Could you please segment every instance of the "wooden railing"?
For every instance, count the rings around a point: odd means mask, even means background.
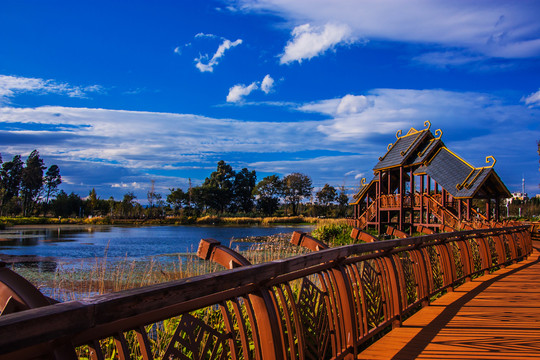
[[[422,305],[427,305],[434,295],[452,289],[465,281],[526,257],[533,249],[528,225],[437,234],[410,238],[358,244],[326,249],[320,244],[309,254],[251,266],[240,258],[229,263],[230,270],[141,288],[42,307],[0,316],[0,359],[28,359],[36,357],[76,358],[74,347],[85,346],[91,359],[104,359],[104,339],[109,339],[119,358],[124,359],[134,354],[141,358],[248,359],[341,359],[358,354],[366,341],[390,326],[399,326],[402,317]],[[178,324],[165,349],[157,351],[156,334],[163,323],[172,317]]]
[[[424,194],[424,199],[429,205],[430,212],[438,218],[441,223],[449,226],[455,229],[460,229],[460,222],[458,218],[441,204],[436,198],[427,194]]]

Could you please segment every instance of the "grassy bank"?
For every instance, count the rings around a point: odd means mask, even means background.
[[[345,219],[323,219],[312,217],[297,216],[285,217],[233,217],[205,216],[203,217],[169,217],[158,219],[119,219],[108,217],[76,218],[25,217],[0,217],[0,229],[13,226],[26,225],[85,225],[89,224],[96,225],[258,225],[265,226],[283,224],[303,224],[346,223]]]

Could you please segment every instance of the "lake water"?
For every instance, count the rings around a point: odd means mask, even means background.
[[[15,262],[33,267],[38,267],[45,271],[52,271],[57,267],[57,263],[68,264],[87,259],[93,259],[107,257],[107,261],[121,260],[146,260],[150,258],[156,258],[160,261],[164,261],[168,258],[177,258],[169,256],[196,252],[200,238],[213,238],[228,246],[235,239],[257,236],[267,236],[282,233],[290,233],[296,230],[303,231],[310,231],[315,227],[310,225],[296,225],[294,226],[273,226],[269,227],[255,226],[232,227],[204,226],[148,226],[138,227],[116,226],[68,226],[37,228],[23,228],[0,231],[0,259],[10,262]],[[249,247],[251,243],[239,242],[234,244],[234,249],[238,246],[241,250]]]

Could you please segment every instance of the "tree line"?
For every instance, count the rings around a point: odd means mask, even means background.
[[[217,162],[217,169],[206,178],[202,185],[184,190],[180,188],[172,188],[166,198],[167,202],[175,212],[188,212],[220,214],[259,214],[267,216],[278,215],[299,215],[301,212],[313,216],[344,216],[347,210],[348,198],[343,187],[339,190],[327,184],[319,191],[314,194],[317,201],[313,201],[313,190],[312,179],[307,175],[300,173],[292,173],[281,178],[277,175],[270,175],[257,182],[257,176],[255,171],[244,168],[236,173],[224,160]],[[308,205],[305,200],[310,200]]]
[[[2,163],[0,175],[0,216],[21,215],[27,216],[38,215],[66,217],[107,216],[115,218],[158,218],[170,215],[175,216],[227,215],[258,216],[304,215],[337,217],[346,215],[348,198],[343,187],[338,189],[326,183],[321,190],[313,193],[312,179],[307,175],[300,173],[292,173],[281,178],[277,175],[269,175],[258,181],[256,171],[244,168],[237,172],[223,160],[219,161],[215,170],[204,181],[201,185],[184,188],[171,188],[165,196],[156,192],[153,180],[147,195],[147,206],[142,206],[133,192],[126,193],[121,200],[116,200],[112,197],[102,200],[93,188],[85,199],[74,193],[69,194],[58,188],[62,181],[58,166],[54,165],[47,168],[35,149],[23,163],[20,155],[13,156],[13,160]]]
[[[0,153],[0,161],[1,166],[0,175],[0,216],[15,215],[29,216],[43,211],[42,207],[46,207],[50,201],[58,192],[58,186],[62,183],[60,171],[57,165],[51,165],[48,170],[36,149],[30,153],[25,162],[23,162],[21,155],[15,155],[11,161],[4,162]]]

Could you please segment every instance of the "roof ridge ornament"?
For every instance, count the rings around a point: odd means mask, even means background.
[[[427,119],[424,123],[424,125],[425,129],[419,130],[417,130],[413,127],[410,128],[406,135],[401,136],[402,134],[402,130],[398,130],[396,133],[396,137],[398,140],[403,137],[410,135],[416,134],[424,131],[428,131],[429,130],[431,126],[431,122],[428,120]],[[442,131],[441,134],[442,136]]]
[[[441,138],[443,134],[443,131],[441,129],[437,129],[436,131],[435,129],[435,135],[438,136],[434,138],[437,140],[441,139]]]
[[[477,168],[473,168],[467,177],[461,184],[457,184],[456,187],[457,190],[461,190],[464,186],[466,189],[470,189],[470,188],[483,171],[483,170],[493,168],[496,162],[496,160],[493,156],[489,155],[491,156],[487,156],[485,160],[487,164],[490,164],[490,158],[493,162],[492,164],[484,167]],[[474,177],[468,182],[467,182],[472,175],[477,169],[478,171]]]
[[[493,160],[493,163],[490,165],[483,168],[493,168],[496,162],[496,160],[493,156],[489,155],[491,156],[487,156],[485,160],[488,165],[490,163],[489,159]]]

